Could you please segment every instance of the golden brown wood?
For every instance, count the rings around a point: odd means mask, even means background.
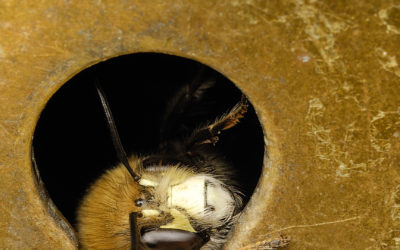
[[[57,1],[41,0],[22,3],[15,0],[2,0],[0,5],[0,246],[11,248],[35,248],[72,249],[77,247],[71,230],[62,220],[37,186],[30,159],[30,147],[35,126],[41,111],[51,96],[72,76],[93,64],[123,54],[146,51],[156,51],[191,58],[207,64],[230,78],[248,96],[261,120],[269,154],[265,158],[264,171],[256,192],[246,209],[227,248],[234,249],[284,233],[291,238],[290,249],[354,249],[400,247],[400,180],[399,171],[400,149],[400,7],[390,0],[360,1],[258,1],[254,0],[198,1],[81,1],[73,0]]]

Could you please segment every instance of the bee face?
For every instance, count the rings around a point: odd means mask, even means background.
[[[208,228],[216,228],[222,226],[228,219],[232,217],[236,206],[240,202],[240,198],[234,190],[230,190],[219,180],[211,175],[200,173],[195,173],[188,167],[176,166],[172,166],[154,175],[154,173],[145,173],[140,183],[148,183],[151,188],[150,192],[152,199],[151,204],[157,204],[159,209],[158,213],[170,213],[175,214],[176,221],[164,225],[160,228],[171,228],[182,229],[177,225],[183,225],[183,220],[179,222],[179,218],[192,220],[194,225],[184,225],[190,231],[202,231]],[[145,204],[152,206],[147,201]],[[196,229],[191,228],[194,226]]]
[[[198,248],[209,240],[218,228],[222,227],[230,221],[234,215],[235,209],[240,202],[240,198],[236,190],[229,190],[220,179],[208,174],[194,172],[190,167],[180,166],[157,167],[158,170],[145,170],[139,163],[143,160],[132,156],[129,160],[131,166],[135,166],[135,170],[142,177],[139,182],[134,181],[127,170],[122,166],[118,166],[105,174],[91,187],[78,212],[78,221],[81,245],[87,248],[131,248],[133,236],[137,238],[137,243],[142,248],[171,247],[175,245]],[[130,213],[136,216],[134,226],[129,220]]]

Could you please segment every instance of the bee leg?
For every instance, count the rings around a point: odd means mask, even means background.
[[[200,144],[210,144],[214,145],[218,142],[221,131],[234,127],[245,114],[248,108],[248,102],[245,96],[242,94],[241,100],[238,104],[233,107],[229,112],[218,119],[213,123],[207,126],[201,128],[195,131],[192,136],[188,140],[188,147]]]
[[[42,185],[42,182],[40,178],[39,171],[37,166],[36,157],[35,159],[33,144],[31,147],[31,161],[33,166],[34,172],[37,182],[38,183],[41,185]]]
[[[168,103],[165,110],[161,120],[160,133],[161,141],[168,141],[170,135],[171,137],[172,131],[177,131],[182,125],[181,121],[183,117],[187,116],[191,111],[197,102],[202,99],[206,91],[215,85],[215,80],[211,79],[204,81],[204,75],[205,67],[201,65],[194,79],[190,83],[186,84],[178,90]]]
[[[255,243],[253,243],[242,248],[239,249],[241,250],[248,250],[267,249],[275,250],[279,249],[288,247],[290,242],[290,237],[280,234],[280,238],[278,238],[266,240],[259,241]]]

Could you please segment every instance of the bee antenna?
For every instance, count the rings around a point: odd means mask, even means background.
[[[95,78],[95,85],[103,108],[107,119],[107,123],[111,134],[112,141],[118,157],[120,161],[121,161],[135,181],[139,182],[140,178],[132,169],[132,168],[129,163],[128,160],[126,153],[122,145],[119,134],[116,127],[115,123],[109,104],[107,100],[104,92],[100,85],[98,78]]]

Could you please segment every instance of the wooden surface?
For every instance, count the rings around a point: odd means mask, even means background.
[[[400,5],[394,1],[238,1],[165,1],[56,1],[40,0],[30,3],[13,0],[2,0],[0,6],[0,246],[8,248],[33,248],[74,249],[77,245],[73,231],[57,212],[46,195],[38,185],[30,162],[30,150],[34,129],[40,113],[51,96],[70,78],[87,67],[112,57],[137,52],[160,52],[195,59],[217,70],[233,81],[249,98],[256,110],[263,127],[268,153],[265,157],[264,170],[257,189],[238,224],[233,238],[227,245],[227,249],[235,249],[285,233],[292,239],[290,249],[376,249],[400,246],[400,178],[399,174],[400,142]]]

